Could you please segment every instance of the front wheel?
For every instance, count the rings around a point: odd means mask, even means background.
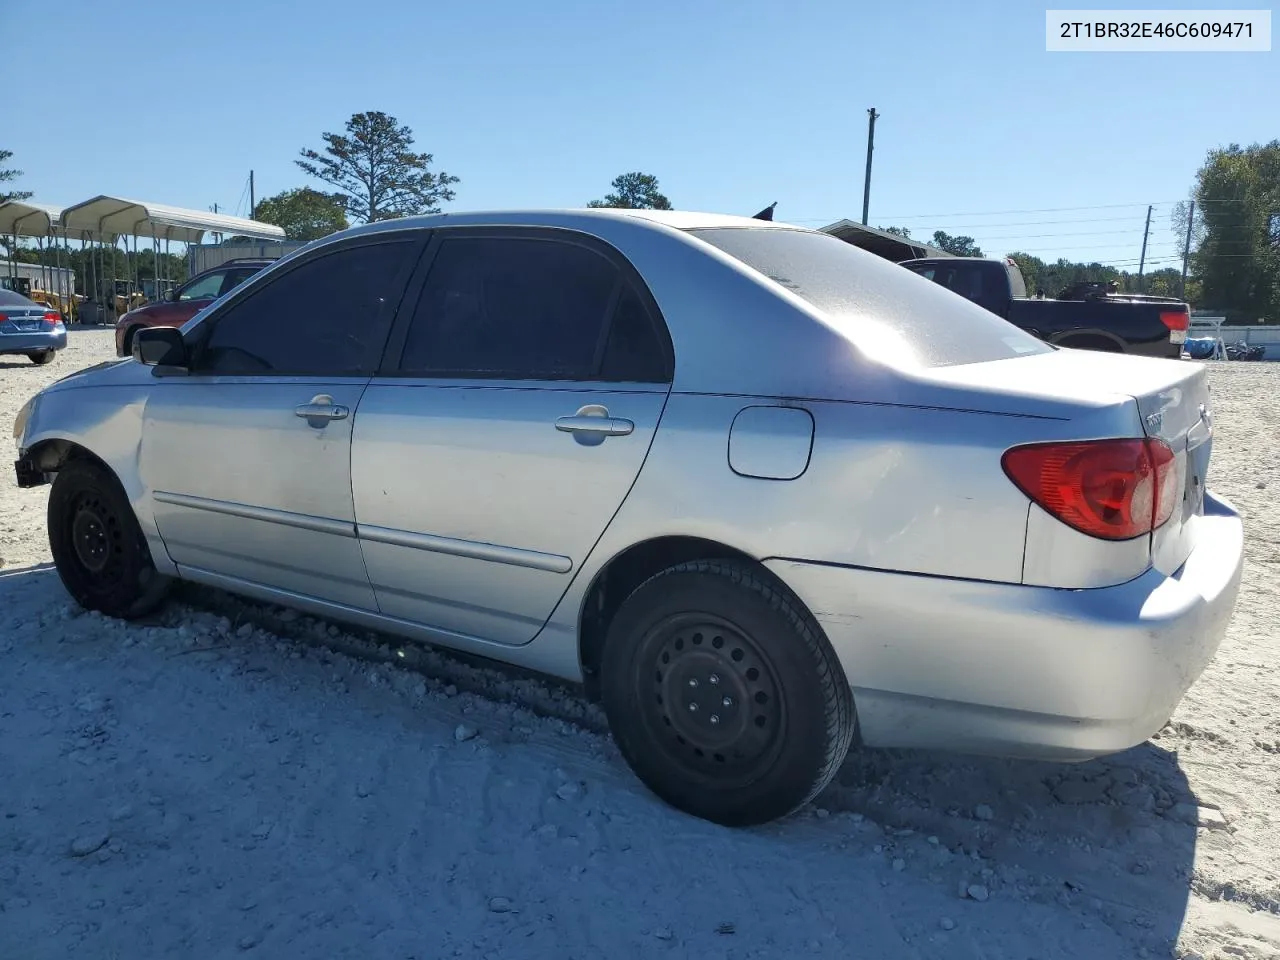
[[[56,355],[56,351],[52,349],[31,352],[26,355],[35,365],[45,365],[53,361]]]
[[[831,780],[848,751],[856,725],[852,696],[842,669],[816,622],[785,591],[748,564],[720,560],[678,564],[647,580],[625,600],[609,627],[601,661],[603,706],[621,753],[642,781],[662,799],[683,811],[728,826],[751,826],[785,816],[812,800]]]
[[[49,497],[47,519],[52,556],[61,580],[73,599],[81,606],[113,617],[132,619],[152,612],[164,599],[169,581],[155,570],[147,543],[125,492],[111,471],[89,460],[71,460],[57,473]]]

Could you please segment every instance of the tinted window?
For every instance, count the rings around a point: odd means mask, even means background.
[[[443,240],[436,254],[410,326],[400,366],[401,372],[426,376],[476,376],[521,379],[588,379],[594,377],[606,319],[615,302],[615,291],[622,279],[618,270],[603,256],[576,244],[550,240],[515,238],[454,237]]]
[[[353,246],[313,259],[265,282],[263,286],[210,318],[214,326],[197,359],[197,370],[214,374],[286,374],[352,376],[372,374],[380,358],[393,312],[401,294],[416,241],[406,240]]]
[[[17,307],[34,307],[39,305],[22,295],[4,288],[0,288],[0,307],[4,306]]]
[[[623,291],[613,317],[602,366],[601,379],[611,381],[656,382],[669,382],[670,375],[666,351],[652,319],[634,290],[628,285]]]
[[[690,232],[785,287],[828,315],[855,344],[895,341],[912,355],[903,361],[935,366],[985,361],[1051,351],[1051,347],[976,304],[957,298],[904,268],[826,234],[780,228],[718,228]]]
[[[238,268],[228,271],[227,273],[219,295],[225,295],[249,278],[258,272],[259,268]]]

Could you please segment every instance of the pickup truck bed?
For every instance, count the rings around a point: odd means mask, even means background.
[[[1179,359],[1189,324],[1188,304],[1171,298],[1124,295],[1109,295],[1076,300],[1027,298],[1025,282],[1014,260],[951,257],[908,260],[901,265],[980,305],[1043,340],[1060,346]]]

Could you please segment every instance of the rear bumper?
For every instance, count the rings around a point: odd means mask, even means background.
[[[1196,548],[1181,569],[1168,578],[1153,569],[1127,583],[1107,588],[1068,590],[924,577],[782,560],[767,563],[802,598],[826,632],[853,688],[862,738],[869,746],[930,748],[1040,759],[1073,760],[1121,751],[1143,742],[1162,727],[1217,651],[1234,609],[1243,568],[1243,532],[1240,518],[1230,505],[1208,493]]]
[[[67,334],[64,329],[61,333],[53,334],[49,333],[7,334],[0,335],[0,354],[23,354],[51,349],[62,350],[67,346]]]

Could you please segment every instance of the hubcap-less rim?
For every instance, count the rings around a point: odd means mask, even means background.
[[[645,662],[652,664],[648,682],[641,687],[647,721],[670,758],[690,772],[720,782],[748,779],[779,750],[785,718],[776,675],[753,639],[728,622],[710,615],[698,614],[669,619],[651,631],[645,642]]]
[[[71,542],[77,561],[95,584],[104,584],[113,581],[118,575],[122,553],[120,548],[122,533],[119,522],[95,494],[85,494],[78,498],[72,507]]]

